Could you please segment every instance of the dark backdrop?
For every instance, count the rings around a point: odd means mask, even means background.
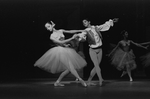
[[[104,78],[118,78],[122,72],[117,71],[114,67],[110,65],[110,59],[104,55],[110,51],[110,43],[116,44],[121,39],[120,32],[123,30],[128,30],[130,39],[138,43],[148,41],[150,40],[149,31],[150,31],[149,27],[150,19],[149,8],[150,10],[149,4],[150,4],[148,0],[0,0],[0,18],[1,56],[1,63],[0,68],[1,78],[6,80],[9,79],[35,78],[48,78],[58,77],[59,74],[54,75],[44,71],[38,68],[33,67],[33,65],[38,58],[42,55],[49,49],[52,42],[49,39],[50,33],[45,29],[44,24],[48,21],[53,20],[56,24],[56,29],[84,29],[82,23],[82,19],[86,18],[90,19],[93,25],[98,25],[102,24],[106,21],[113,18],[119,18],[119,22],[113,27],[108,31],[103,33],[103,51],[104,51],[103,55],[103,59],[101,64],[102,72]],[[86,78],[89,76],[89,72],[93,65],[90,60],[88,53],[88,46],[86,42],[83,45],[84,53],[88,62],[88,66],[83,70],[83,77]],[[139,67],[137,70],[141,70],[142,68],[141,62],[138,57],[146,53],[146,51],[140,48],[135,47],[134,49],[137,57],[137,63]]]

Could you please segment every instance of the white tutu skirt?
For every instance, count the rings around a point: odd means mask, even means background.
[[[80,69],[87,65],[86,61],[78,54],[77,53],[74,49],[69,48],[65,47],[57,46],[58,47],[54,47],[50,49],[40,58],[35,62],[34,66],[36,66],[40,68],[45,70],[54,74],[54,73],[58,73],[62,72],[66,70],[70,70],[72,68],[76,69]]]
[[[147,53],[147,54],[141,57],[141,58],[143,61],[143,63],[142,64],[146,67],[150,66],[150,53]]]
[[[122,49],[118,48],[113,54],[111,57],[111,64],[112,64],[119,70],[124,70],[126,66],[130,66],[128,67],[131,71],[132,70],[136,68],[135,61],[135,59],[134,61],[135,57],[132,50],[128,52],[124,52]]]

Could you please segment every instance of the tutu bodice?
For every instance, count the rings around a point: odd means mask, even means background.
[[[128,52],[131,50],[130,45],[130,41],[129,40],[127,41],[122,40],[120,43],[120,46],[119,46],[123,51]]]

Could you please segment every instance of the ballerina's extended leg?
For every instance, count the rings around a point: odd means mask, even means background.
[[[57,80],[54,84],[54,86],[63,86],[65,85],[60,83],[60,82],[64,76],[66,76],[69,72],[69,70],[66,70],[62,73],[61,74]]]
[[[84,87],[88,86],[87,85],[83,79],[81,78],[80,77],[77,72],[74,68],[73,64],[69,61],[70,68],[70,72],[77,78]]]
[[[133,81],[131,74],[131,70],[127,67],[127,71],[130,81]]]

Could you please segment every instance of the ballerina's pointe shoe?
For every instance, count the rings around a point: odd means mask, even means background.
[[[64,84],[58,83],[54,83],[54,86],[62,86],[60,87],[64,86]]]
[[[95,86],[97,84],[89,82],[86,84],[89,86]]]
[[[82,80],[80,80],[81,84],[85,87],[87,87],[87,84]]]

